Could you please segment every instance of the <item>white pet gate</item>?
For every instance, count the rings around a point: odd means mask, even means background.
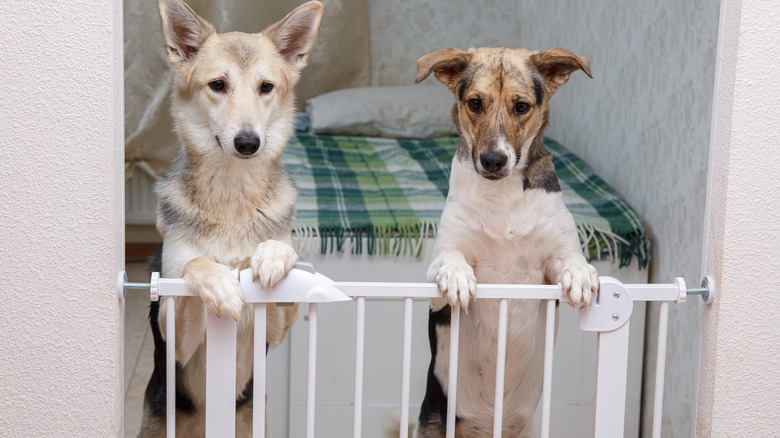
[[[335,282],[316,272],[310,264],[300,263],[274,289],[266,291],[252,281],[251,270],[236,271],[246,303],[252,303],[255,311],[254,394],[266,394],[265,320],[267,303],[309,303],[309,325],[306,438],[314,438],[317,331],[317,308],[319,303],[356,300],[356,323],[353,438],[361,437],[365,312],[365,297],[399,298],[404,300],[403,358],[400,423],[400,438],[408,437],[410,383],[412,298],[433,298],[441,295],[433,283]],[[660,438],[669,301],[684,305],[687,295],[700,294],[705,303],[713,302],[715,291],[712,277],[705,277],[700,288],[688,290],[683,279],[676,278],[674,284],[623,284],[612,277],[602,277],[598,301],[579,313],[579,329],[598,333],[598,354],[594,437],[622,437],[624,429],[629,324],[634,301],[660,301],[658,344],[652,438]],[[207,318],[206,437],[235,436],[235,368],[237,323],[229,318],[219,318],[209,312]],[[477,299],[500,299],[499,313],[496,382],[494,412],[502,414],[508,299],[547,300],[547,309],[541,433],[542,438],[549,438],[551,390],[556,301],[564,299],[560,285],[506,285],[482,284],[477,286]],[[150,283],[128,283],[125,272],[118,275],[117,291],[121,300],[128,290],[149,290],[152,302],[162,297],[168,300],[166,325],[167,353],[167,437],[175,437],[175,378],[175,343],[174,296],[194,296],[181,279],[160,278],[159,273],[152,273]],[[456,406],[457,364],[460,311],[459,304],[452,313],[450,345],[448,407]],[[265,397],[254,397],[253,437],[265,436]],[[447,438],[453,438],[455,430],[455,408],[447,411]],[[494,415],[493,437],[501,437],[503,415]]]

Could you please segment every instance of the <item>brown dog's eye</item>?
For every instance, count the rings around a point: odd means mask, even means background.
[[[209,83],[210,88],[214,91],[216,92],[220,92],[224,91],[224,87],[225,85],[223,81],[221,80],[217,80]]]
[[[467,104],[471,111],[475,112],[473,113],[478,113],[482,108],[482,104],[480,99],[474,98],[475,99],[470,99]]]
[[[517,104],[516,102],[514,109],[517,114],[520,115],[526,114],[529,110],[530,109],[530,105],[526,103],[522,102],[518,102]]]
[[[261,84],[260,90],[261,94],[265,94],[269,93],[273,90],[274,86],[273,84],[266,82],[265,82]]]

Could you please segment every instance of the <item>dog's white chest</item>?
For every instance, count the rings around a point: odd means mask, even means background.
[[[548,224],[549,217],[547,213],[549,201],[545,193],[526,193],[526,197],[518,200],[509,208],[503,211],[479,202],[467,207],[466,215],[478,219],[471,224],[469,236],[461,237],[470,240],[464,255],[473,265],[478,283],[543,283],[545,279],[545,258],[549,254],[544,233],[550,232]]]

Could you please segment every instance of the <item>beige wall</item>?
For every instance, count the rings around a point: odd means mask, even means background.
[[[122,435],[122,308],[114,289],[116,274],[123,267],[123,143],[121,2],[81,0],[62,2],[37,2],[6,0],[0,2],[0,171],[0,341],[0,435],[104,437]]]
[[[714,274],[719,283],[720,293],[714,305],[704,310],[696,435],[702,437],[767,437],[780,435],[780,414],[778,408],[780,389],[780,308],[772,303],[772,297],[780,287],[780,160],[780,82],[776,78],[774,65],[780,56],[780,2],[768,0],[727,0],[721,20],[721,40],[711,160],[712,166],[709,203],[708,244],[706,251],[706,272]]]

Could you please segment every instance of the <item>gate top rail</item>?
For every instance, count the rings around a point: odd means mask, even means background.
[[[265,290],[260,287],[259,282],[253,282],[250,268],[238,273],[244,297],[246,303],[289,303],[293,302],[310,303],[346,301],[356,297],[409,298],[437,298],[442,296],[435,283],[356,282],[337,282],[315,271],[311,264],[299,262],[289,274],[274,287]],[[708,275],[703,280],[700,288],[687,288],[685,281],[678,277],[670,284],[624,284],[634,301],[673,301],[679,305],[685,304],[687,295],[700,295],[705,303],[712,303],[715,296],[714,282]],[[568,302],[568,297],[563,296],[561,285],[502,284],[479,284],[476,293],[477,299],[552,299]],[[151,301],[157,301],[160,296],[197,296],[186,285],[182,279],[160,278],[159,273],[153,273],[149,283],[129,283],[123,270],[117,277],[117,292],[119,299],[124,299],[128,290],[149,290]]]

